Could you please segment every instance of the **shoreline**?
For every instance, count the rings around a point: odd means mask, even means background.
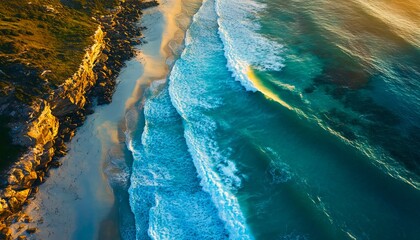
[[[129,96],[129,91],[141,74],[141,65],[134,59],[127,62],[117,79],[125,78],[117,84],[117,89],[113,101],[108,105],[96,106],[94,114],[90,115],[83,126],[78,129],[78,133],[68,145],[69,151],[66,156],[60,159],[62,166],[56,169],[50,170],[48,180],[39,187],[39,191],[23,212],[28,215],[31,222],[27,224],[29,228],[39,229],[28,237],[36,239],[81,239],[85,238],[92,239],[98,238],[101,223],[109,214],[114,206],[115,200],[113,190],[108,181],[105,171],[105,164],[111,161],[110,157],[116,157],[116,160],[123,160],[119,148],[124,144],[118,133],[119,117],[123,116],[124,110],[124,98]],[[12,228],[15,232],[14,237],[24,233],[24,229],[19,230],[21,224],[15,224]],[[112,172],[124,169],[111,169]],[[114,239],[115,235],[108,238]],[[112,230],[114,234],[119,232]]]
[[[119,239],[121,235],[135,234],[135,229],[130,229],[120,220],[121,211],[125,211],[125,217],[132,212],[128,202],[128,193],[130,170],[131,166],[129,162],[131,154],[126,148],[124,135],[127,128],[124,124],[126,113],[134,109],[136,104],[141,100],[143,91],[152,81],[166,79],[170,67],[167,63],[169,58],[174,58],[170,49],[169,44],[173,43],[172,38],[178,33],[177,43],[181,46],[183,39],[179,39],[181,28],[177,28],[176,19],[181,13],[182,8],[172,9],[173,5],[161,1],[158,7],[143,10],[141,22],[142,34],[146,43],[136,46],[140,52],[133,60],[128,60],[117,78],[116,91],[110,104],[96,107],[94,114],[87,117],[84,125],[78,128],[78,132],[68,146],[69,152],[60,161],[64,166],[51,170],[49,180],[40,186],[35,199],[23,210],[32,220],[27,227],[37,229],[35,233],[26,236],[32,239],[63,239],[63,234],[69,239],[91,238],[110,239]],[[15,237],[23,233],[25,228],[21,228],[21,224],[17,223],[12,227]],[[183,0],[176,0],[169,3],[178,4]]]
[[[85,57],[78,71],[61,85],[48,97],[48,101],[42,99],[40,104],[26,107],[32,110],[30,117],[26,122],[28,134],[36,144],[27,151],[16,163],[10,167],[7,173],[3,178],[7,179],[6,185],[0,190],[2,203],[1,209],[0,238],[11,239],[11,236],[24,237],[38,230],[33,228],[28,228],[25,224],[31,222],[31,218],[24,213],[27,205],[35,198],[39,189],[50,175],[50,170],[59,167],[62,163],[62,159],[66,154],[69,146],[73,144],[71,140],[84,123],[86,118],[93,113],[92,102],[97,101],[99,106],[110,102],[116,84],[116,80],[126,60],[135,55],[133,44],[141,44],[141,29],[134,27],[141,15],[143,10],[156,5],[157,1],[138,2],[130,1],[121,3],[111,15],[101,16],[100,24],[95,34],[95,44],[86,51]],[[15,173],[23,173],[23,178],[15,179]]]

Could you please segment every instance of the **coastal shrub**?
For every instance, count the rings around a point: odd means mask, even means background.
[[[0,29],[0,34],[4,36],[19,36],[19,32],[12,29]]]
[[[19,21],[19,19],[11,17],[3,17],[1,20],[5,22],[15,22]]]
[[[16,14],[15,13],[14,17],[22,19],[26,19],[28,16],[27,17],[26,13],[22,12],[20,12]]]
[[[7,54],[11,54],[19,52],[18,51],[18,47],[17,49],[14,43],[15,42],[9,41],[7,42],[0,42],[0,52]],[[0,29],[0,34],[4,34],[3,33]]]
[[[0,115],[0,171],[5,170],[24,150],[24,147],[23,147],[19,145],[12,144],[12,140],[10,136],[10,131],[12,130],[8,127],[8,123],[11,121],[10,117]]]
[[[19,29],[17,32],[20,34],[30,35],[34,35],[34,33],[28,30]]]

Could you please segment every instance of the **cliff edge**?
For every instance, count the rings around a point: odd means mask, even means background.
[[[77,128],[82,125],[87,115],[93,112],[92,105],[110,103],[115,85],[115,79],[125,61],[134,55],[133,45],[140,43],[141,31],[136,24],[140,17],[142,9],[157,5],[155,1],[146,2],[137,0],[115,1],[104,1],[100,4],[95,1],[65,0],[40,0],[28,2],[7,4],[0,2],[0,32],[5,33],[0,36],[0,128],[0,172],[0,239],[10,239],[9,225],[24,218],[20,213],[23,206],[37,191],[37,186],[45,181],[49,169],[60,165],[58,159],[66,154],[66,143],[72,139]]]

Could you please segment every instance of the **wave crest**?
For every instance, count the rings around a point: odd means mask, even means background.
[[[218,23],[219,27],[218,32],[221,39],[224,45],[225,56],[228,61],[228,67],[237,81],[239,81],[248,91],[258,91],[255,85],[248,79],[247,72],[251,67],[259,70],[270,71],[280,71],[284,66],[284,60],[281,56],[284,46],[258,33],[261,27],[256,20],[258,13],[262,11],[266,5],[249,0],[238,1],[220,0],[216,0],[215,8],[218,16]]]

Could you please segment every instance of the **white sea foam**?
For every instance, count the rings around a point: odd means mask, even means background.
[[[280,71],[284,66],[284,61],[281,55],[284,46],[258,33],[260,26],[257,22],[258,13],[262,11],[266,6],[263,4],[250,0],[233,1],[229,0],[216,0],[215,8],[218,16],[219,34],[224,44],[225,57],[228,59],[228,67],[232,72],[236,80],[240,81],[245,88],[250,91],[257,91],[258,89],[253,84],[247,76],[248,72],[251,67],[259,70]]]
[[[221,61],[225,61],[223,50],[223,45],[220,41],[218,34],[217,18],[213,0],[205,0],[198,13],[194,16],[193,23],[187,33],[186,47],[181,57],[175,64],[170,76],[169,87],[172,103],[184,120],[185,138],[197,172],[201,180],[200,184],[206,192],[210,193],[213,203],[217,208],[221,219],[225,222],[225,226],[229,233],[230,239],[253,239],[246,224],[246,220],[241,211],[238,200],[235,194],[241,184],[241,178],[233,161],[221,151],[215,138],[217,126],[213,119],[206,115],[206,112],[216,110],[222,103],[220,94],[226,72],[225,66],[220,66]]]
[[[219,215],[225,222],[230,235],[230,239],[251,239],[252,237],[246,225],[246,222],[239,205],[238,200],[234,194],[236,188],[240,183],[237,176],[232,176],[231,174],[223,175],[227,172],[215,170],[216,166],[214,165],[223,164],[231,164],[227,159],[216,157],[220,150],[209,148],[209,144],[212,140],[206,137],[199,138],[192,128],[188,128],[186,131],[186,137],[190,152],[192,154],[196,168],[201,179],[201,184],[206,191],[212,196],[213,202],[219,210]]]
[[[117,158],[111,160],[104,170],[107,176],[109,181],[112,186],[118,186],[122,188],[128,188],[128,186],[130,175],[130,170],[126,163],[124,158]]]
[[[183,131],[181,119],[171,103],[167,89],[163,90],[147,100],[144,107],[145,125],[140,143],[131,142],[131,148],[135,160],[131,179],[130,196],[130,203],[136,218],[137,239],[142,239],[148,236],[154,239],[224,239],[226,234],[222,221],[218,217],[217,211],[211,200],[210,195],[202,190],[199,184],[199,180],[183,136]]]
[[[270,163],[269,167],[267,171],[271,177],[271,184],[278,184],[287,182],[291,180],[293,176],[289,165],[282,161],[281,157],[271,148],[270,147],[266,147],[261,149],[262,153],[263,151],[270,161]]]
[[[230,239],[251,239],[252,237],[246,225],[244,217],[240,209],[239,202],[234,194],[241,185],[241,179],[238,174],[235,164],[226,157],[222,155],[217,143],[213,138],[217,126],[211,119],[199,112],[210,108],[203,108],[203,105],[197,103],[199,101],[192,101],[192,98],[200,98],[200,95],[190,95],[183,90],[184,86],[190,84],[187,82],[182,82],[186,75],[178,74],[178,69],[176,65],[172,71],[170,85],[172,102],[186,121],[184,126],[185,128],[185,136],[189,151],[192,157],[199,176],[201,180],[200,184],[206,192],[210,193],[214,204],[218,209],[220,218],[224,221],[227,229],[229,233]],[[197,102],[196,106],[192,106],[187,103],[193,104]]]

